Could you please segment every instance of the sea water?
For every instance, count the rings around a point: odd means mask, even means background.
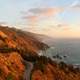
[[[44,55],[50,57],[55,60],[62,61],[63,61],[67,63],[73,64],[73,65],[77,64],[80,65],[80,39],[55,39],[50,43],[51,45],[51,47],[44,52]],[[56,59],[56,54],[58,56]],[[55,59],[54,57],[55,55]],[[60,57],[60,58],[59,59],[59,57]]]

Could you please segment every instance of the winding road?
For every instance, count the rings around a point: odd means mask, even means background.
[[[31,70],[32,72],[33,67],[33,63],[29,62],[24,60],[24,65],[25,63],[26,69],[24,75],[24,80],[30,80]]]

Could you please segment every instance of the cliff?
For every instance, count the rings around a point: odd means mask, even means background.
[[[68,65],[63,62],[58,63],[54,61],[53,62],[50,58],[43,56],[39,56],[38,53],[39,50],[45,50],[50,47],[49,46],[43,43],[36,39],[35,34],[28,32],[23,31],[13,28],[6,27],[0,26],[0,80],[80,80],[80,69],[76,67],[76,68],[71,65]]]

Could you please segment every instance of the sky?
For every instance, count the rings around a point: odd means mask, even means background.
[[[42,34],[57,38],[80,38],[80,21],[79,23],[80,19],[80,0],[0,0],[0,24],[3,25],[7,25],[11,27],[14,27],[23,29],[27,31],[30,31],[35,33]]]

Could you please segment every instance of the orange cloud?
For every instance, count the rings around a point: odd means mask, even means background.
[[[34,15],[43,16],[52,16],[63,11],[63,8],[30,8],[32,9],[28,10],[28,12]]]
[[[47,8],[45,12],[44,13],[45,16],[52,16],[61,12],[62,12],[62,9],[60,8]]]
[[[27,15],[28,17],[25,18],[33,18],[37,16],[38,17],[42,17],[53,16],[59,13],[64,11],[64,8],[32,8],[27,11],[21,12],[23,13],[23,17]]]
[[[29,15],[27,16],[23,16],[22,19],[27,20],[28,26],[35,26],[38,21],[38,16],[33,15]]]
[[[46,20],[47,19],[63,11],[63,8],[33,8],[29,9],[29,10],[25,12],[26,11],[22,12],[23,14],[22,19],[24,19],[28,21],[30,25],[33,25],[44,19]],[[27,16],[26,17],[26,15],[27,15]]]
[[[27,19],[33,22],[37,20],[39,18],[36,16],[24,16],[23,19]]]

